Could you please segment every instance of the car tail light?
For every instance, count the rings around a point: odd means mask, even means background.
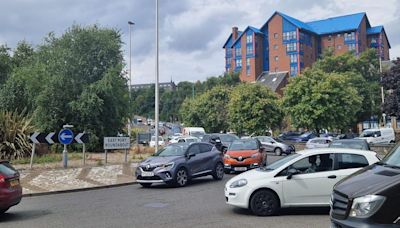
[[[7,185],[6,178],[2,175],[0,173],[0,187],[7,187]]]

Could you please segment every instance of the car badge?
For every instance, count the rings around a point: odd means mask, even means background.
[[[241,155],[238,159],[239,159],[240,162],[241,160],[242,162],[243,158]]]
[[[151,167],[149,163],[146,167],[147,169],[151,169],[149,168]]]

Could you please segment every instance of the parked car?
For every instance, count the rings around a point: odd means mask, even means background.
[[[183,128],[183,135],[188,136],[196,137],[202,139],[202,138],[205,134],[205,131],[203,127],[187,127]]]
[[[186,142],[189,143],[196,142],[200,142],[200,139],[195,137],[184,137],[180,136],[182,137],[178,137],[174,139],[170,140],[170,143],[182,143]]]
[[[341,139],[337,140],[334,140],[330,145],[329,143],[329,148],[347,148],[365,150],[371,150],[366,140],[362,139]]]
[[[394,143],[395,141],[395,136],[394,129],[392,128],[377,128],[373,129],[368,129],[363,131],[359,138],[360,139],[364,139],[369,143]]]
[[[152,136],[149,144],[150,147],[155,147],[156,145],[156,137],[154,136]],[[165,144],[164,140],[162,136],[158,136],[159,140],[158,141],[158,145],[160,146],[164,146]]]
[[[227,204],[235,206],[249,209],[255,214],[261,216],[273,215],[282,207],[294,207],[303,206],[307,207],[320,206],[329,206],[329,200],[334,185],[340,180],[364,167],[379,161],[375,152],[340,148],[320,148],[316,149],[304,150],[287,156],[270,164],[268,166],[246,172],[234,177],[227,182],[225,186],[225,195]]]
[[[224,169],[222,155],[218,150],[214,149],[213,145],[206,143],[175,143],[167,146],[158,151],[155,155],[143,160],[138,166],[136,173],[137,182],[141,184],[144,187],[149,187],[154,183],[165,183],[181,187],[186,185],[190,179],[202,176],[212,175],[215,180],[219,180],[223,179],[224,173]]]
[[[251,139],[240,139],[233,141],[226,152],[224,156],[224,164],[225,172],[229,173],[232,171],[247,171],[247,170],[259,167],[265,164],[266,160],[266,155],[265,150],[257,139],[249,138]]]
[[[400,227],[400,212],[399,208],[400,202],[400,144],[398,144],[382,161],[367,167],[342,180],[335,185],[331,198],[331,227]]]
[[[210,142],[210,139],[213,137],[218,137],[221,141],[223,145],[227,148],[228,148],[233,141],[239,139],[239,137],[234,134],[228,134],[218,133],[215,133],[211,134],[205,134],[202,139],[202,142]]]
[[[328,137],[317,137],[315,138],[311,138],[313,139],[308,140],[305,147],[308,149],[319,148],[325,148],[329,147],[330,143],[332,143],[332,138]]]
[[[19,172],[12,167],[7,161],[0,161],[0,213],[4,213],[11,207],[16,205],[20,203],[22,196],[22,188],[20,184],[20,177]]]
[[[253,138],[255,138],[259,140],[267,152],[273,152],[278,156],[279,156],[283,153],[286,154],[290,154],[295,152],[295,147],[292,145],[287,144],[278,138],[273,138],[269,136],[257,136]]]
[[[293,141],[292,138],[297,137],[303,134],[304,132],[288,131],[283,133],[278,136],[279,139],[285,141]]]
[[[290,138],[289,141],[302,142],[307,142],[307,141],[316,137],[318,136],[313,132],[306,132],[304,133],[299,136],[295,136]]]

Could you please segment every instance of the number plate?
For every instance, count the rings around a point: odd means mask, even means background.
[[[11,181],[10,182],[10,186],[13,187],[20,185],[19,184],[19,180],[13,180]]]
[[[234,170],[237,171],[246,171],[247,169],[247,167],[234,167]]]
[[[153,172],[149,172],[143,171],[141,175],[141,176],[146,177],[150,177],[154,176],[154,173]]]

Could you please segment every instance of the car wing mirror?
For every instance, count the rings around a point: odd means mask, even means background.
[[[296,169],[292,168],[288,170],[287,180],[288,178],[288,180],[292,179],[293,175],[299,174],[299,171]]]

